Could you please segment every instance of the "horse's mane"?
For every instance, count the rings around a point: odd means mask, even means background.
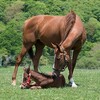
[[[61,43],[65,40],[71,30],[74,25],[76,18],[76,13],[75,15],[74,11],[72,11],[66,15],[65,18],[65,31],[63,39]]]

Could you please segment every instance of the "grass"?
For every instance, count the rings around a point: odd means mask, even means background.
[[[27,89],[23,90],[19,88],[19,84],[20,86],[23,70],[22,66],[21,68],[20,66],[18,71],[17,78],[17,84],[16,86],[12,86],[11,84],[11,80],[12,74],[14,67],[10,67],[6,68],[1,67],[0,70],[0,100],[100,100],[100,70],[93,70],[79,69],[75,69],[74,74],[74,78],[75,82],[79,85],[78,88],[65,87],[63,88],[51,88],[47,89],[31,90]],[[44,73],[44,71],[46,72],[51,71],[51,68],[47,67],[45,67],[41,69]],[[68,74],[67,68],[65,72],[63,72],[63,73],[66,78],[67,83],[68,82],[67,78]]]

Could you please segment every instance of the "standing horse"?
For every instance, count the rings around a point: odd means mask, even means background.
[[[42,54],[43,49],[45,45],[54,49],[55,57],[54,66],[54,74],[59,75],[60,71],[64,69],[65,69],[66,64],[68,66],[69,74],[68,78],[70,83],[72,87],[76,87],[76,85],[72,77],[74,69],[76,62],[77,57],[81,49],[84,42],[85,42],[86,38],[85,28],[84,27],[81,20],[78,15],[77,15],[72,11],[65,16],[56,16],[42,15],[34,16],[31,18],[25,21],[24,27],[23,30],[23,44],[22,49],[20,53],[17,57],[14,71],[12,77],[12,84],[15,85],[16,85],[16,77],[18,69],[18,67],[26,53],[28,52],[28,54],[29,54],[34,66],[34,70],[37,71],[38,71],[38,66],[39,60]],[[32,46],[35,45],[36,50],[35,54],[33,53]],[[73,50],[73,57],[71,60],[70,51]]]

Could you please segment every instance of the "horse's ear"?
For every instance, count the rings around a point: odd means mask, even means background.
[[[58,51],[61,52],[59,44],[56,44]]]
[[[27,69],[28,74],[30,70],[30,64]]]
[[[55,49],[58,47],[53,43],[51,43],[52,47]]]
[[[60,51],[61,52],[59,44],[56,43],[56,44],[51,43],[54,49]]]
[[[30,69],[30,64],[28,67],[29,71]]]

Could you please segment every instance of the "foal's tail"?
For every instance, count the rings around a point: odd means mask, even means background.
[[[76,18],[76,13],[75,15],[74,11],[72,11],[66,15],[65,18],[65,34],[63,38],[63,42],[65,40],[71,30],[74,25]]]

